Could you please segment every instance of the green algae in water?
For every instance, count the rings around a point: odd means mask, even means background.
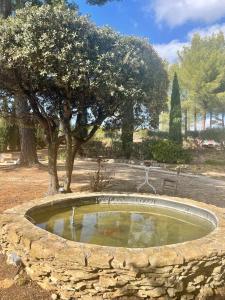
[[[31,215],[36,223],[36,225],[50,232],[69,240],[85,243],[117,247],[141,248],[165,245],[179,243],[200,238],[211,232],[214,228],[212,223],[204,219],[194,215],[184,213],[173,209],[137,205],[97,204],[92,204],[75,207],[74,225],[72,225],[72,207],[63,208],[51,207],[35,211]]]

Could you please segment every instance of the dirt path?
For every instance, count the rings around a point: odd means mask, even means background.
[[[48,175],[45,168],[40,169],[36,168],[20,168],[10,167],[6,168],[0,167],[0,212],[19,204],[45,195],[47,189]],[[213,204],[221,207],[225,207],[225,181],[212,179],[208,177],[198,176],[191,176],[181,175],[179,178],[178,191],[177,196],[191,198],[200,201]],[[15,284],[13,280],[17,271],[14,267],[10,267],[6,265],[4,257],[0,254],[0,300],[44,300],[51,299],[51,295],[37,287],[35,283],[29,281],[24,285]],[[144,177],[144,172],[142,169],[128,166],[123,164],[110,164],[106,163],[105,168],[113,177],[111,186],[107,189],[108,191],[131,192],[135,192],[137,185],[143,181]],[[96,163],[89,161],[76,161],[75,163],[72,187],[72,191],[85,191],[90,189],[90,173],[94,171],[96,167]],[[162,172],[158,170],[151,171],[151,183],[156,187],[157,192],[161,193],[162,180],[165,178],[174,177],[174,174]],[[59,176],[62,181],[64,173],[62,166],[59,166]],[[223,180],[225,178],[225,174],[219,174]],[[149,192],[148,188],[141,191]]]

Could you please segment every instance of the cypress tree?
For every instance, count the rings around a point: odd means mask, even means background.
[[[181,108],[180,93],[178,79],[177,75],[175,72],[174,76],[172,89],[171,100],[170,116],[169,123],[169,134],[170,140],[175,142],[179,144],[182,144],[182,119]]]

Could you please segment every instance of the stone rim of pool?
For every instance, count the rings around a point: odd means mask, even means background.
[[[222,278],[212,275],[215,269],[221,268],[224,273],[223,264],[225,257],[225,221],[223,209],[214,206],[188,199],[144,194],[84,193],[51,196],[41,199],[37,199],[6,211],[0,215],[0,240],[3,252],[9,255],[16,253],[22,260],[28,274],[42,287],[56,292],[66,299],[66,294],[75,295],[79,299],[88,291],[89,295],[103,296],[110,292],[110,298],[118,287],[115,278],[120,278],[129,283],[129,287],[133,288],[142,299],[149,297],[156,298],[160,296],[159,289],[165,295],[170,295],[171,289],[175,289],[175,293],[186,295],[190,294],[188,286],[193,284],[191,288],[196,295],[202,295],[202,288],[208,289],[210,279],[210,289],[214,290],[225,285],[225,273]],[[143,199],[143,201],[150,202],[156,200],[160,203],[167,203],[182,207],[188,207],[194,210],[205,214],[215,226],[214,230],[204,237],[195,240],[169,245],[145,248],[130,248],[101,246],[70,241],[39,228],[25,217],[28,212],[41,206],[52,205],[64,201],[72,201],[92,197],[102,197],[106,200],[110,197],[123,197]],[[159,273],[163,286],[158,283],[157,294],[155,285],[148,287],[141,280],[150,280],[150,286],[153,279],[157,280]],[[79,282],[87,282],[92,282],[92,288],[87,285],[86,292],[80,288],[70,291]],[[174,278],[182,284],[182,288],[168,282]],[[105,288],[102,281],[106,276],[110,281],[109,287]],[[185,284],[186,273],[191,272],[188,285]],[[201,265],[201,275],[198,271],[197,265]],[[165,276],[164,280],[161,275],[162,271]],[[62,276],[68,276],[65,281]],[[75,278],[79,275],[77,282]]]

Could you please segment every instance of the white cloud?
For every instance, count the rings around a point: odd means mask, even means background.
[[[166,60],[170,63],[174,63],[177,61],[178,57],[177,53],[185,46],[186,46],[190,45],[193,35],[197,33],[201,36],[203,37],[210,36],[213,34],[218,34],[219,32],[223,32],[225,36],[225,23],[221,23],[223,24],[214,24],[214,25],[202,28],[197,28],[191,31],[187,34],[186,42],[182,42],[178,40],[173,40],[166,44],[155,44],[154,47],[157,52],[158,52],[159,56]]]
[[[206,23],[210,23],[220,19],[225,16],[225,0],[153,0],[153,2],[149,0],[149,5],[145,8],[155,12],[157,22],[160,23],[163,21],[170,25],[172,27],[178,26],[183,24],[189,21],[201,21]]]
[[[157,52],[161,58],[165,59],[170,63],[174,63],[177,61],[178,55],[177,56],[178,51],[182,49],[185,46],[189,44],[187,43],[183,43],[177,40],[172,40],[172,41],[166,44],[155,44],[154,47]]]
[[[221,23],[223,24],[214,24],[214,25],[203,28],[197,28],[188,33],[188,37],[190,41],[191,40],[194,34],[198,33],[199,34],[203,37],[210,36],[214,34],[219,34],[217,33],[223,32],[225,35],[225,23]]]

